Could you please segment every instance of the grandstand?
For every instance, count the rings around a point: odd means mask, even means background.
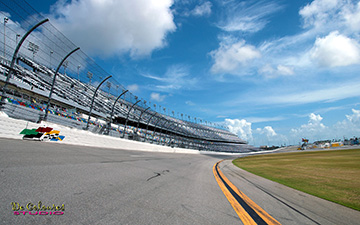
[[[237,152],[247,152],[257,150],[224,128],[211,126],[207,124],[188,121],[178,118],[157,112],[151,108],[151,104],[131,93],[113,78],[104,85],[95,93],[96,88],[103,79],[109,75],[83,52],[79,50],[67,63],[62,65],[63,71],[58,72],[46,120],[52,122],[79,129],[87,129],[92,132],[111,136],[173,147],[196,149],[208,151]],[[29,36],[29,40],[25,41],[24,45],[33,46],[35,42],[39,50],[35,59],[35,52],[29,52],[29,48],[22,47],[16,58],[16,63],[11,69],[11,60],[18,41],[13,38],[20,31],[24,33],[27,29],[40,20],[41,16],[37,12],[39,19],[34,19],[33,24],[17,23],[25,27],[11,28],[3,32],[4,38],[2,45],[4,56],[0,56],[0,82],[1,92],[3,96],[1,110],[11,117],[36,122],[43,121],[55,72],[53,64],[59,63],[65,54],[76,47],[49,23],[45,25],[41,32]],[[26,12],[33,10],[25,1],[17,0],[17,4],[13,4],[13,1],[4,1],[0,4],[6,7],[15,19],[22,14],[25,6],[30,7]],[[90,106],[94,95],[95,96],[92,110]],[[5,90],[4,86],[8,76],[9,80]],[[91,119],[87,119],[91,110]],[[21,9],[17,8],[19,4],[23,6]],[[4,43],[7,37],[8,42]]]

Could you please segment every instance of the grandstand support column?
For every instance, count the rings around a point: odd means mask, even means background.
[[[115,106],[117,102],[125,93],[129,91],[130,90],[126,90],[124,91],[118,96],[113,105],[112,108],[109,121],[107,125],[108,129],[104,134],[109,135],[109,132],[111,128],[112,118],[113,118]]]
[[[138,120],[136,130],[138,130],[140,121],[143,114],[144,113],[149,109],[152,107],[149,107],[147,108],[143,111],[141,113]]]
[[[67,58],[75,52],[79,50],[80,49],[78,46],[77,48],[73,50],[65,56],[59,64],[55,72],[51,87],[48,99],[47,105],[45,110],[45,114],[43,120],[46,121],[47,121],[47,119],[49,108],[51,101],[52,95],[54,88],[57,75],[58,72],[60,68]]]
[[[154,134],[155,136],[156,127],[158,123],[162,118],[160,115],[157,121],[154,126]],[[160,139],[159,140],[160,142]]]
[[[179,131],[179,129],[181,126],[182,125],[178,123],[174,123],[177,124],[175,129],[172,131],[176,134],[177,133],[179,137],[178,136],[178,141],[182,143],[183,138],[180,136],[183,135],[181,131]],[[176,137],[175,135],[174,138]]]
[[[17,55],[23,43],[32,31],[34,31],[36,28],[49,21],[49,19],[44,19],[38,23],[26,32],[24,36],[22,37],[20,41],[17,45],[14,52],[10,66],[8,74],[6,78],[5,85],[4,83],[3,90],[1,96],[1,106],[0,110],[1,110],[4,103],[5,103],[5,99],[6,89],[9,83],[10,78],[13,72],[13,69]]]
[[[147,123],[145,135],[143,143],[144,142],[147,140],[147,138],[146,140],[148,129],[148,127],[151,120],[157,113],[156,111],[149,119]]]
[[[166,120],[165,118],[166,121],[161,128],[161,132],[162,131],[160,134],[159,140],[159,144],[161,144],[161,142],[162,134],[164,133],[164,129],[163,129],[168,122],[170,122],[170,120]]]
[[[130,108],[127,115],[125,123],[124,130],[122,137],[123,139],[125,136],[126,130],[129,117],[130,113],[134,106],[140,102],[141,102],[141,100],[137,100]]]
[[[88,130],[89,128],[89,124],[92,111],[94,100],[96,96],[96,94],[101,85],[107,80],[112,77],[111,75],[107,77],[97,86],[97,87],[93,95],[91,103],[90,108],[89,114],[86,127],[85,130]]]

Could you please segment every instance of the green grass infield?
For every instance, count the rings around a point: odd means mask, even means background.
[[[310,151],[305,152],[281,153],[252,156],[236,159],[232,162],[237,166],[247,171],[279,183],[324,199],[335,202],[340,204],[360,211],[360,149],[353,149],[351,150]]]

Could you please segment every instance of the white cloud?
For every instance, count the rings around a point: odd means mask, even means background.
[[[282,65],[278,65],[277,68],[278,73],[281,75],[293,75],[294,73],[293,69],[290,67]]]
[[[191,101],[190,101],[186,101],[185,104],[191,106],[197,105],[193,102]]]
[[[273,117],[246,117],[246,120],[252,123],[268,122],[273,121],[280,121],[286,119],[285,117],[281,116],[277,116]]]
[[[171,92],[175,90],[186,89],[195,89],[198,82],[198,79],[190,76],[189,70],[188,66],[181,64],[176,64],[168,67],[164,75],[162,76],[157,76],[146,73],[141,73],[142,76],[148,78],[152,79],[159,82],[154,86],[155,90],[166,92]]]
[[[166,95],[162,95],[158,93],[153,93],[155,92],[151,93],[150,98],[150,99],[155,101],[160,102],[164,101],[166,97]]]
[[[253,140],[254,138],[254,143],[258,143],[260,145],[267,145],[271,146],[272,145],[279,146],[288,142],[288,138],[286,136],[279,134],[276,133],[274,129],[270,126],[266,126],[263,128],[258,128],[254,131]]]
[[[264,28],[268,22],[268,17],[283,8],[275,2],[269,1],[258,1],[254,3],[254,1],[244,1],[240,2],[234,1],[227,1],[224,5],[224,9],[225,13],[224,18],[221,22],[220,20],[218,27],[228,32],[235,31],[249,32],[251,33],[256,32]]]
[[[225,123],[228,127],[230,131],[238,135],[242,139],[247,141],[251,144],[258,146],[263,145],[279,145],[293,143],[291,144],[296,144],[300,142],[302,138],[307,138],[312,142],[320,140],[329,140],[347,138],[351,138],[354,136],[359,136],[360,130],[360,110],[352,109],[352,114],[346,115],[344,120],[335,123],[335,124],[328,126],[323,123],[323,118],[320,114],[312,113],[308,114],[308,122],[297,127],[290,129],[288,133],[282,134],[277,133],[274,128],[270,126],[266,126],[263,128],[252,129],[252,123],[244,119],[225,119]]]
[[[244,119],[225,119],[225,123],[228,127],[230,131],[236,134],[241,138],[256,146],[265,145],[280,145],[288,143],[298,144],[302,138],[306,138],[310,140],[310,143],[319,140],[329,140],[347,138],[351,138],[354,136],[359,136],[360,130],[360,110],[352,109],[352,114],[346,115],[344,120],[335,123],[335,124],[328,126],[323,123],[323,118],[320,114],[312,113],[308,114],[308,122],[299,126],[299,127],[290,129],[288,133],[284,134],[280,134],[275,131],[273,127],[269,126],[265,126],[264,128],[260,128],[252,129],[252,123]]]
[[[275,70],[270,64],[266,64],[266,65],[261,68],[260,67],[259,73],[264,75],[265,77],[270,78],[274,78],[279,76],[294,75],[294,72],[292,67],[282,65],[278,65]]]
[[[323,38],[317,38],[313,48],[310,52],[311,52],[311,58],[317,61],[320,66],[328,67],[345,66],[356,64],[360,64],[360,44],[356,40],[352,39],[338,33],[338,31],[334,31],[327,36]]]
[[[360,31],[360,2],[358,2],[356,6],[350,7],[346,7],[342,12],[342,14],[344,17],[346,25],[353,31],[358,32]]]
[[[127,89],[131,92],[135,92],[139,90],[139,86],[137,84],[134,84],[127,86]]]
[[[337,27],[337,30],[341,28],[350,32],[356,32],[360,31],[360,2],[356,1],[342,0],[315,0],[301,9],[300,9],[299,13],[302,17],[304,22],[304,27],[312,27],[312,28],[320,31],[323,30],[327,30],[332,27]]]
[[[317,115],[313,113],[312,112],[309,116],[309,120],[307,124],[302,124],[299,128],[295,128],[291,129],[291,135],[300,138],[306,138],[314,140],[315,139],[319,139],[321,135],[323,139],[324,138],[329,137],[329,128],[327,127],[322,123],[320,122],[324,119],[319,115]]]
[[[330,126],[327,126],[322,123],[323,118],[320,115],[312,113],[309,116],[309,120],[307,124],[303,124],[298,128],[291,129],[290,134],[289,134],[293,139],[299,141],[303,138],[308,138],[312,142],[319,140],[325,140],[342,139],[343,137],[347,138],[351,138],[354,136],[359,136],[360,128],[360,110],[352,109],[352,114],[344,116],[347,118]]]
[[[205,2],[201,4],[196,6],[191,12],[192,15],[197,16],[208,16],[212,13],[211,12],[212,3],[208,1]]]
[[[265,134],[268,138],[271,138],[278,135],[276,133],[274,130],[271,126],[265,126],[264,128],[259,130],[261,134]]]
[[[345,83],[340,83],[326,84],[320,85],[314,90],[309,90],[303,91],[297,90],[293,92],[281,91],[276,88],[267,90],[267,92],[263,92],[259,93],[258,91],[252,92],[246,94],[247,98],[241,97],[237,100],[232,99],[229,104],[235,104],[253,103],[267,105],[297,105],[318,102],[330,102],[360,96],[359,89],[360,91],[360,85],[359,80],[355,80]],[[277,92],[275,95],[275,91]]]
[[[262,54],[262,60],[263,64],[260,64],[258,71],[261,72],[269,78],[277,77],[275,74],[277,65],[283,65],[291,69],[295,73],[302,71],[303,74],[318,74],[321,72],[315,66],[329,67],[353,65],[358,62],[360,21],[360,2],[356,1],[340,0],[314,0],[299,10],[300,15],[304,25],[302,31],[294,35],[281,37],[277,39],[268,39],[258,46]],[[338,32],[335,36],[334,30]],[[333,45],[329,45],[331,40]]]
[[[257,58],[261,58],[261,54],[253,45],[245,44],[244,40],[233,42],[227,38],[226,38],[220,43],[220,47],[216,50],[211,51],[210,54],[214,61],[214,63],[211,68],[211,72],[215,74],[222,73],[239,74],[242,66],[246,66],[249,62]]]
[[[341,134],[341,137],[346,136],[344,137],[350,138],[354,136],[359,136],[360,130],[360,110],[352,109],[352,114],[348,115],[345,115],[346,119],[342,121],[340,121],[335,124],[333,129],[336,133],[337,134]]]
[[[312,112],[309,116],[309,123],[311,124],[315,123],[313,124],[320,124],[320,122],[324,119],[319,115],[317,115],[313,113]]]
[[[306,26],[318,26],[325,23],[335,12],[341,0],[314,0],[314,1],[309,4],[308,4],[299,11],[299,14],[303,17],[305,25]]]
[[[243,119],[239,120],[240,119],[225,119],[225,123],[228,127],[230,131],[231,132],[238,135],[240,138],[249,142],[250,141],[253,139],[252,134],[252,132],[251,123]]]
[[[166,44],[165,40],[167,33],[175,31],[176,27],[173,21],[173,16],[170,8],[173,4],[173,0],[165,0],[161,1],[153,0],[132,0],[134,1],[120,0],[115,1],[109,0],[79,0],[77,1],[58,1],[52,8],[50,18],[52,23],[62,32],[85,51],[98,54],[101,53],[106,55],[121,54],[129,52],[132,57],[137,57],[150,54],[154,50],[162,47]]]
[[[347,120],[354,124],[360,125],[360,110],[358,110],[352,109],[353,114],[351,115],[346,115]]]
[[[244,119],[225,119],[225,123],[231,132],[238,135],[241,139],[246,140],[249,144],[253,144],[258,146],[261,145],[281,145],[286,143],[288,139],[284,135],[278,134],[275,131],[271,126],[266,126],[263,128],[258,128],[254,130],[252,130],[252,124],[246,120]]]

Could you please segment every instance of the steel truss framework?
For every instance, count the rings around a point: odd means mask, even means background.
[[[17,37],[22,35],[30,27],[44,19],[41,15],[33,10],[24,0],[5,0],[0,3],[0,8],[4,8],[3,12],[7,12],[12,15],[11,20],[20,27],[10,28],[2,34],[7,37],[0,46],[7,46],[3,49],[5,57],[0,57],[0,85],[2,92],[6,80],[8,80],[6,95],[2,100],[6,103],[2,110],[11,115],[12,99],[41,110],[33,113],[41,119],[45,114],[49,114],[49,121],[56,120],[55,115],[66,117],[76,118],[76,122],[68,123],[63,121],[66,125],[84,129],[88,127],[90,131],[114,136],[166,145],[215,151],[228,151],[237,152],[250,148],[245,142],[224,128],[217,127],[212,124],[202,120],[187,121],[176,117],[174,111],[172,116],[166,115],[166,109],[162,114],[153,109],[151,103],[132,94],[125,88],[112,76],[107,73],[89,57],[72,43],[49,22],[43,25],[41,30],[35,35],[31,34],[24,44],[35,43],[39,47],[36,56],[26,48],[22,48],[16,58],[12,69],[10,59],[16,48]],[[38,16],[31,21],[25,20],[31,13]],[[56,71],[52,67],[60,62]],[[53,92],[53,97],[50,102],[49,93]],[[51,85],[56,75],[56,85]],[[67,59],[69,52],[75,53]],[[100,85],[108,79],[105,86]]]

